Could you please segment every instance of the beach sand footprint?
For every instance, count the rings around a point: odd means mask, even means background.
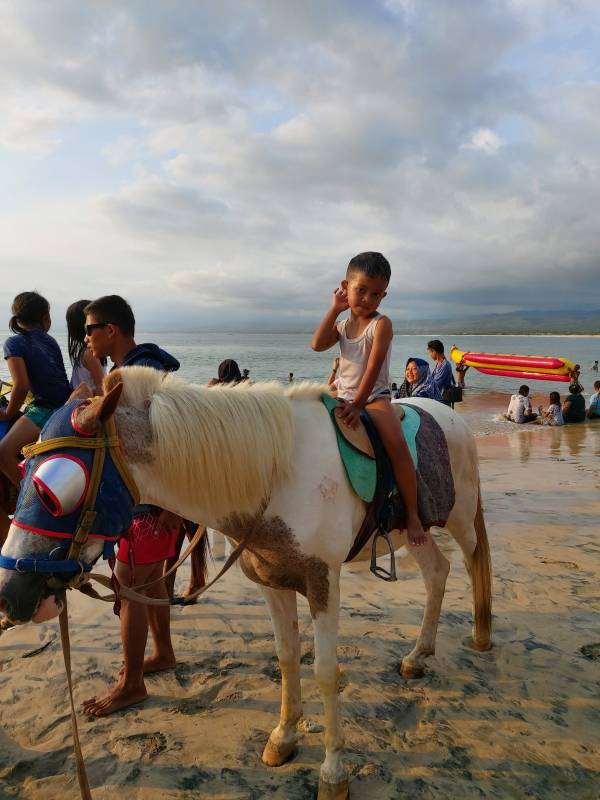
[[[580,651],[584,657],[588,660],[595,661],[600,661],[600,642],[596,643],[584,645],[580,648]]]
[[[147,733],[139,733],[115,738],[111,744],[111,751],[122,761],[141,761],[148,764],[153,758],[168,749],[168,743],[167,738],[162,732],[149,732]]]

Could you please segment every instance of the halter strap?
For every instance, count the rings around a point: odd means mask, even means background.
[[[15,558],[4,556],[0,554],[0,567],[19,572],[27,572],[51,574],[57,572],[70,572],[77,573],[90,572],[92,568],[91,564],[85,564],[80,561],[73,559],[60,559],[52,560],[47,558],[43,559],[28,557]]]

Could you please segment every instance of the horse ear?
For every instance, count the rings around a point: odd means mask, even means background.
[[[82,382],[75,388],[69,397],[69,401],[76,399],[88,399],[94,396],[92,391],[86,383]]]
[[[96,432],[99,423],[103,423],[113,415],[118,404],[123,388],[123,383],[118,383],[107,393],[101,397],[96,397],[87,405],[82,406],[78,409],[76,417],[77,429],[82,433],[92,435]]]

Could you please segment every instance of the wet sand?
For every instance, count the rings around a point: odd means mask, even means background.
[[[342,695],[352,799],[356,800],[400,798],[577,798],[591,800],[600,796],[600,423],[557,429],[504,429],[478,438],[483,492],[494,570],[494,649],[482,655],[469,649],[470,588],[456,547],[443,531],[435,535],[452,564],[439,630],[437,650],[423,679],[407,683],[396,671],[401,657],[412,647],[421,617],[425,588],[410,558],[400,559],[398,584],[379,582],[363,566],[348,568],[343,583],[339,654],[344,676]],[[260,752],[278,716],[280,681],[268,616],[260,594],[234,567],[198,606],[173,610],[173,637],[179,664],[174,671],[148,678],[149,700],[143,705],[101,720],[80,719],[80,734],[95,800],[153,800],[193,798],[302,800],[314,796],[323,749],[321,733],[302,731],[296,758],[280,769],[268,769],[260,762]],[[0,798],[79,798],[74,772],[69,717],[57,624],[22,627],[0,637]],[[118,626],[110,607],[70,594],[76,700],[103,690],[121,662]],[[312,672],[311,626],[306,603],[300,601],[305,718],[321,723],[321,705]],[[45,651],[25,657],[48,641]]]

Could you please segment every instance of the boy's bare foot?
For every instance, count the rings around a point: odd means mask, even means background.
[[[419,519],[407,523],[407,533],[409,541],[412,546],[424,546],[427,542],[427,535],[423,528]]]
[[[82,703],[82,710],[85,714],[98,717],[105,716],[128,707],[142,702],[146,699],[148,695],[144,685],[133,688],[126,687],[120,683],[113,690],[103,697],[98,698],[94,697],[87,700]]]

